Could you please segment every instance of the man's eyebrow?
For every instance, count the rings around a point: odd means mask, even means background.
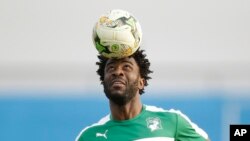
[[[122,63],[128,63],[132,65],[134,64],[130,61],[124,60],[123,59]]]
[[[115,61],[111,61],[113,60],[109,61],[106,65],[107,66],[113,64],[114,64]]]
[[[115,64],[117,62],[112,60],[105,65],[107,66],[113,64]],[[134,64],[130,61],[124,60],[123,61],[122,59],[121,63],[128,63],[132,65]]]

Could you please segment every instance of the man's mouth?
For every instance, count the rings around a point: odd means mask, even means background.
[[[111,83],[112,86],[115,87],[120,87],[125,85],[126,83],[121,79],[114,79]]]

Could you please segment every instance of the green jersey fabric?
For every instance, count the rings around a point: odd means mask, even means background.
[[[132,119],[120,121],[113,120],[110,114],[103,118],[97,123],[87,127],[81,131],[75,141],[205,141],[209,136],[200,128],[195,124],[190,121],[187,116],[186,116],[179,111],[173,110],[165,110],[152,106],[143,105],[142,112],[137,116]]]

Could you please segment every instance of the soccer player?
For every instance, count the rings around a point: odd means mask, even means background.
[[[97,72],[104,87],[104,92],[109,101],[109,104],[111,113],[103,118],[98,122],[83,129],[75,140],[78,141],[204,141],[209,140],[206,132],[190,121],[190,119],[179,111],[173,110],[166,110],[153,106],[149,106],[142,103],[140,98],[144,91],[144,87],[148,85],[148,81],[151,77],[148,75],[153,72],[150,69],[150,63],[146,56],[145,51],[138,49],[135,53],[128,57],[118,59],[110,58],[106,58],[100,55],[98,57],[100,61],[96,63],[99,67]]]

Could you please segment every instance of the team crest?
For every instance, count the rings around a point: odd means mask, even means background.
[[[160,118],[156,117],[150,117],[146,119],[147,123],[147,126],[151,131],[152,132],[156,130],[162,129],[161,121]]]

